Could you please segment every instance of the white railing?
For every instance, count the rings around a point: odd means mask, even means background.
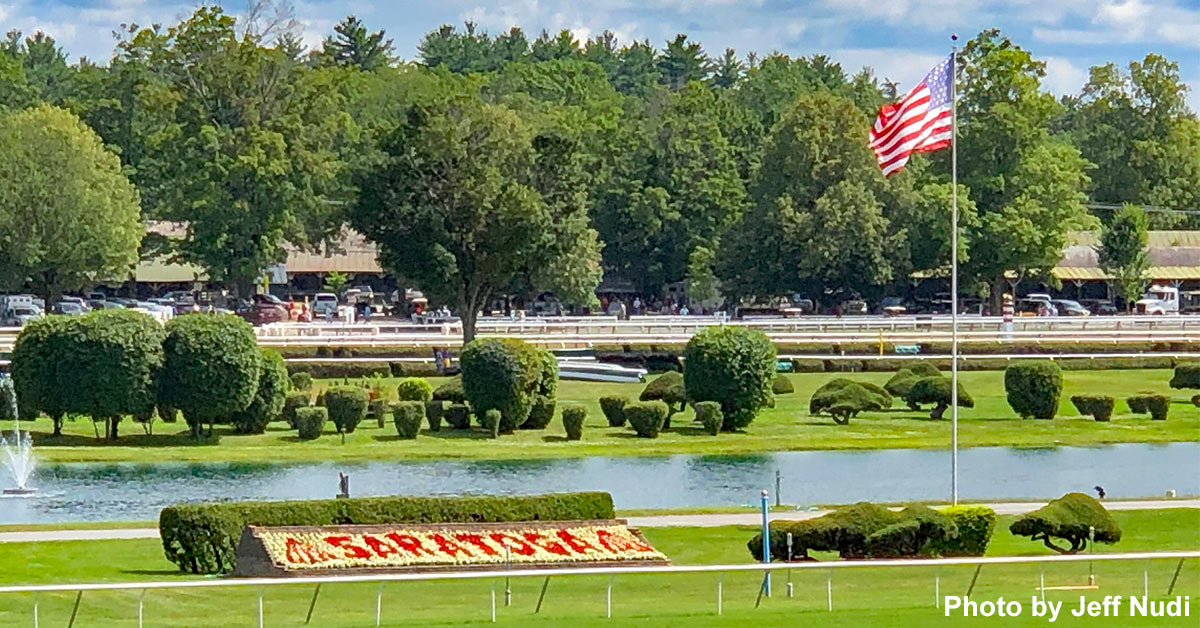
[[[682,574],[762,572],[766,574],[782,570],[823,570],[828,573],[827,588],[828,611],[833,611],[833,575],[835,571],[876,568],[976,566],[968,594],[984,565],[1045,564],[1128,561],[1146,561],[1143,570],[1143,595],[1149,596],[1149,560],[1178,560],[1173,576],[1167,589],[1167,597],[1173,592],[1186,559],[1200,558],[1200,550],[1157,552],[1031,556],[970,557],[962,558],[874,560],[665,566],[589,567],[553,569],[521,569],[494,571],[474,571],[308,576],[284,578],[244,578],[108,583],[78,583],[0,586],[0,594],[76,593],[75,607],[77,611],[84,592],[109,591],[139,591],[137,615],[138,627],[142,625],[144,596],[147,591],[169,589],[221,589],[239,587],[257,587],[258,603],[258,627],[264,628],[263,595],[266,588],[315,584],[313,605],[322,584],[378,583],[375,611],[375,625],[380,626],[384,583],[421,581],[541,578],[579,576],[609,576],[606,594],[606,617],[612,617],[612,578],[618,575]],[[721,615],[723,604],[723,577],[716,583],[716,613]],[[940,604],[940,574],[934,574],[935,604]],[[1045,586],[1044,568],[1036,590],[1043,592],[1054,588]],[[495,591],[493,586],[491,606],[492,621],[496,620]],[[38,605],[35,598],[32,622],[37,625]]]

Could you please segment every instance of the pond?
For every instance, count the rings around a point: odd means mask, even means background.
[[[760,489],[774,489],[775,472],[780,471],[783,502],[802,505],[874,501],[940,500],[949,497],[949,450],[913,449],[901,450],[779,452],[747,456],[682,455],[637,457],[600,457],[518,461],[448,461],[293,464],[43,464],[29,483],[40,491],[34,496],[0,498],[0,524],[155,519],[161,507],[174,503],[216,500],[325,498],[337,493],[339,471],[350,474],[351,495],[517,494],[600,489],[612,493],[618,508],[660,508],[745,505],[757,503]],[[1172,489],[1179,495],[1200,495],[1200,442],[1030,449],[996,447],[960,449],[960,495],[966,500],[1051,498],[1070,491],[1093,492],[1093,486],[1102,485],[1110,497],[1157,497]]]

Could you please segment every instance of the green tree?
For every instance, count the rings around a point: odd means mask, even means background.
[[[582,53],[570,30],[562,30],[552,38],[547,31],[543,30],[539,37],[530,45],[530,57],[535,61],[545,61],[569,59],[578,57]]]
[[[716,88],[730,88],[737,85],[746,69],[744,64],[737,56],[736,51],[732,48],[727,48],[721,58],[712,65],[712,75],[709,80],[710,85]]]
[[[1140,207],[1126,203],[1101,230],[1101,245],[1098,250],[1099,261],[1102,268],[1112,277],[1118,296],[1123,298],[1128,308],[1140,296],[1148,281],[1148,220],[1146,214]]]
[[[373,71],[395,62],[394,47],[391,39],[384,39],[385,31],[369,32],[363,23],[354,15],[350,15],[334,26],[334,35],[328,37],[323,41],[322,48],[314,54],[314,60],[318,65],[335,66],[348,66],[367,71]]]
[[[669,41],[661,56],[656,60],[660,74],[660,82],[673,91],[678,91],[690,82],[695,81],[704,81],[708,76],[710,62],[699,43],[690,41],[685,34],[678,34],[673,40]]]
[[[0,252],[0,280],[7,289],[18,289],[28,282],[51,303],[64,291],[83,289],[103,280],[126,278],[138,257],[138,246],[144,231],[139,212],[138,193],[122,172],[119,159],[103,147],[100,139],[73,114],[53,106],[44,105],[6,115],[0,123],[0,240],[6,243]]]
[[[655,86],[659,83],[660,71],[657,64],[658,53],[648,40],[641,42],[634,42],[622,48],[618,56],[619,62],[615,74],[612,79],[614,87],[623,94],[644,97],[654,91]]]
[[[512,108],[485,103],[475,96],[466,95],[412,106],[402,123],[384,140],[385,162],[359,176],[360,194],[349,215],[355,228],[380,244],[383,263],[430,292],[457,303],[466,342],[474,338],[476,316],[487,300],[517,276],[535,274],[548,280],[545,289],[564,291],[569,299],[593,290],[599,279],[598,246],[594,231],[586,226],[584,197],[560,185],[577,175],[564,172],[581,164],[570,156],[577,148],[569,137],[536,134]],[[573,285],[554,285],[568,265],[573,268]]]

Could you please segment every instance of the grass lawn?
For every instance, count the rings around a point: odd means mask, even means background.
[[[717,574],[620,576],[613,581],[613,619],[604,619],[606,577],[553,578],[541,614],[533,613],[542,579],[513,580],[511,608],[498,607],[498,623],[515,626],[741,626],[900,626],[929,625],[946,620],[934,606],[934,568],[868,568],[836,572],[834,579],[834,613],[826,612],[826,574],[824,570],[793,571],[794,598],[786,598],[787,573],[775,574],[775,596],[753,608],[761,574],[749,573],[724,575],[724,616],[715,615]],[[163,557],[158,541],[125,541],[0,544],[0,584],[185,579]],[[383,624],[387,626],[488,625],[491,588],[502,601],[503,581],[388,584],[384,591]],[[197,628],[256,625],[256,592],[248,589],[152,591],[145,598],[145,626]],[[1114,512],[1126,535],[1119,545],[1098,547],[1099,552],[1165,551],[1200,548],[1200,510]],[[724,564],[749,562],[745,541],[754,533],[750,528],[646,528],[648,538],[676,564]],[[375,584],[324,586],[311,625],[332,628],[374,626]],[[1144,568],[1148,568],[1151,596],[1162,597],[1175,567],[1175,560],[1146,563],[1096,563],[1095,574],[1101,589],[1088,596],[1141,594]],[[982,571],[972,599],[1017,599],[1028,608],[1039,573],[1036,565],[990,566]],[[135,626],[137,591],[84,594],[76,626]],[[312,590],[311,586],[269,588],[265,595],[265,623],[269,626],[302,626]],[[992,555],[1040,555],[1050,553],[1043,546],[1008,534],[1009,517],[1002,516],[988,552]],[[0,626],[32,626],[33,595],[0,595]],[[1193,626],[1194,619],[1066,618],[1055,623],[1071,626]],[[38,599],[42,625],[66,625],[75,596],[66,594],[42,595]],[[1086,581],[1088,566],[1076,564],[1045,568],[1047,585],[1079,584]],[[940,568],[942,594],[964,594],[974,568]],[[1200,560],[1186,561],[1175,594],[1200,596]],[[1047,620],[1029,617],[1012,620],[954,618],[948,625],[1042,626]],[[1077,604],[1079,592],[1047,592],[1047,599]]]
[[[797,392],[778,397],[775,408],[765,410],[744,432],[709,436],[693,425],[691,410],[674,416],[674,428],[653,440],[636,438],[628,428],[607,428],[597,400],[604,395],[621,395],[636,398],[643,385],[562,381],[558,401],[582,402],[588,409],[583,440],[567,442],[558,417],[547,430],[524,431],[492,441],[481,430],[425,432],[415,441],[399,441],[391,424],[379,429],[370,419],[343,442],[332,430],[316,442],[297,442],[294,432],[277,422],[263,435],[238,435],[218,425],[219,443],[195,442],[187,436],[184,424],[156,424],[153,436],[145,435],[139,425],[124,421],[121,440],[115,444],[96,440],[90,420],[69,422],[62,438],[52,438],[49,419],[41,419],[31,427],[41,460],[56,462],[79,461],[189,462],[222,461],[305,462],[325,460],[448,458],[505,459],[613,455],[749,453],[780,450],[949,447],[950,420],[929,420],[927,413],[909,411],[898,402],[891,411],[862,414],[846,426],[836,426],[830,418],[808,416],[807,405],[813,391],[837,373],[790,374]],[[1166,386],[1172,371],[1164,370],[1064,371],[1065,388],[1058,418],[1051,421],[1019,420],[1005,401],[1002,371],[962,372],[962,382],[975,399],[977,407],[961,409],[959,434],[961,446],[1011,445],[1016,446],[1081,445],[1127,442],[1200,441],[1200,410],[1188,401],[1195,391],[1173,391]],[[1151,421],[1146,415],[1130,415],[1123,398],[1142,389],[1172,393],[1174,400],[1167,422]],[[1080,393],[1105,393],[1119,399],[1112,423],[1101,423],[1077,415],[1068,397]],[[890,373],[859,373],[847,377],[884,384]],[[0,429],[11,429],[12,422],[0,422]],[[394,391],[395,380],[383,380]]]

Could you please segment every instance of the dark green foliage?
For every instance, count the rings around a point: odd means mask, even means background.
[[[1089,538],[1090,528],[1095,527],[1095,542],[1116,543],[1121,539],[1122,532],[1119,526],[1100,502],[1088,495],[1081,493],[1070,493],[1051,502],[1039,509],[1022,516],[1010,525],[1010,531],[1016,536],[1026,536],[1036,541],[1041,540],[1045,546],[1059,553],[1074,554],[1086,548]],[[1061,539],[1069,543],[1071,547],[1058,547],[1051,539]]]
[[[458,430],[469,429],[470,425],[470,409],[467,405],[460,403],[453,403],[445,408],[444,415],[445,422],[454,429]]]
[[[247,322],[234,315],[187,314],[173,318],[166,325],[166,339],[163,344],[165,361],[161,379],[160,399],[181,410],[194,436],[199,435],[200,425],[227,419],[250,404],[257,390],[261,359],[253,329]]]
[[[484,412],[482,422],[485,429],[490,433],[492,438],[498,438],[501,433],[501,429],[503,422],[503,416],[500,410],[494,408],[490,408]]]
[[[397,433],[401,439],[415,439],[419,432],[422,421],[426,419],[425,411],[426,407],[424,402],[417,400],[403,400],[391,405],[393,420]]]
[[[453,403],[465,403],[466,399],[463,393],[462,381],[461,377],[456,377],[443,384],[433,391],[433,399]]]
[[[14,383],[10,377],[0,377],[0,420],[12,420],[17,418],[17,400]]]
[[[544,429],[549,426],[553,418],[555,409],[555,400],[538,394],[535,398],[528,417],[525,422],[520,425],[520,429]]]
[[[1200,394],[1196,395],[1194,395],[1191,399],[1192,404],[1200,409]]]
[[[287,396],[290,391],[290,382],[285,363],[281,355],[273,349],[263,348],[259,351],[261,359],[258,389],[250,405],[233,415],[232,420],[236,432],[244,434],[262,434],[269,423],[280,419]]]
[[[567,440],[581,440],[582,436],[584,420],[586,419],[587,413],[586,408],[578,404],[569,404],[562,407],[562,419],[565,432],[567,436]]]
[[[794,386],[790,378],[785,373],[777,373],[772,384],[772,391],[774,395],[790,394],[794,393]]]
[[[314,440],[320,437],[329,418],[329,414],[327,408],[319,406],[306,406],[295,409],[295,424],[298,431],[299,440]]]
[[[599,403],[607,422],[610,427],[621,427],[625,425],[626,420],[623,411],[625,405],[629,402],[626,397],[618,396],[604,396],[599,399]]]
[[[723,419],[720,404],[710,401],[705,401],[694,404],[697,419],[702,425],[706,433],[716,436],[719,433],[723,424]]]
[[[869,535],[866,540],[866,555],[872,558],[899,558],[915,556],[932,551],[932,548],[956,537],[958,533],[957,528],[953,521],[942,513],[921,505],[907,507],[898,514],[898,521],[882,528]]]
[[[1200,362],[1193,362],[1189,363],[1181,363],[1176,366],[1170,383],[1170,387],[1176,389],[1200,389]]]
[[[839,424],[848,424],[851,418],[862,412],[882,410],[892,406],[892,399],[889,393],[879,386],[865,382],[858,382],[842,378],[838,378],[828,382],[816,390],[810,400],[809,410],[811,415],[828,414]]]
[[[155,412],[160,420],[166,423],[176,423],[178,420],[178,410],[175,408],[160,402],[156,407]]]
[[[444,402],[439,400],[431,400],[425,403],[425,413],[429,427],[431,432],[440,432],[441,426],[444,414]]]
[[[414,401],[427,402],[433,399],[433,389],[429,382],[422,378],[413,378],[409,377],[400,381],[397,386],[397,396],[400,401]]]
[[[682,411],[687,400],[684,384],[684,377],[681,373],[674,371],[668,371],[657,377],[646,385],[638,398],[642,401],[649,401],[660,400],[667,404],[668,410],[668,422],[671,415],[678,411]]]
[[[293,390],[286,395],[281,413],[281,417],[294,429],[296,428],[296,409],[311,406],[311,399],[309,393],[305,391]]]
[[[366,416],[369,405],[369,393],[364,389],[357,386],[343,386],[333,386],[324,392],[323,405],[328,409],[329,417],[335,425],[338,432],[344,434],[353,433],[362,419]]]
[[[661,401],[653,401],[649,402],[635,402],[627,403],[623,409],[623,415],[638,436],[646,438],[656,438],[668,416],[668,409],[665,403]]]
[[[884,389],[894,397],[904,399],[908,394],[914,384],[921,379],[927,377],[942,376],[936,365],[928,362],[918,361],[902,367],[884,384]],[[914,410],[919,409],[913,406]]]
[[[611,495],[594,492],[527,496],[403,497],[388,497],[279,502],[240,502],[169,506],[160,512],[159,528],[166,557],[183,571],[200,574],[229,573],[236,567],[236,547],[245,526],[317,526],[330,525],[465,522],[605,520],[615,518]]]
[[[990,508],[977,506],[952,506],[939,511],[956,525],[957,536],[933,542],[930,548],[930,554],[948,557],[975,556],[984,555],[996,524],[996,512]]]
[[[687,398],[693,401],[715,401],[721,404],[724,421],[723,429],[727,431],[744,428],[751,423],[760,409],[768,406],[775,374],[776,351],[773,343],[761,331],[739,326],[713,326],[700,331],[690,339],[684,350],[684,379]]]
[[[1012,363],[1005,371],[1005,386],[1008,402],[1014,411],[1023,418],[1052,419],[1057,412],[1063,385],[1061,370],[1057,364],[1048,360],[1032,360]]]
[[[1171,401],[1170,397],[1166,395],[1149,392],[1141,392],[1128,398],[1127,403],[1132,413],[1140,414],[1150,414],[1152,420],[1166,420],[1169,412]]]
[[[402,362],[329,362],[310,362],[289,365],[289,373],[309,373],[313,378],[320,379],[360,378],[377,376],[388,377],[406,373],[408,368]]]
[[[70,331],[77,323],[72,318],[51,315],[29,321],[18,334],[11,358],[12,377],[18,400],[18,409],[22,419],[32,419],[41,411],[53,418],[55,436],[61,433],[62,421],[68,409],[67,391],[71,389],[63,386],[59,376],[59,366],[72,359],[71,355],[73,343],[69,342]]]
[[[522,340],[513,338],[480,338],[471,342],[464,348],[461,359],[463,393],[476,416],[483,418],[487,410],[496,409],[501,412],[500,433],[511,433],[528,418],[536,397],[544,386],[543,375],[545,364],[542,352]]]
[[[308,372],[298,372],[290,374],[291,387],[296,390],[301,391],[307,391],[311,389],[313,378],[312,374]]]
[[[870,557],[901,557],[933,554],[936,548],[957,537],[957,529],[953,520],[946,515],[923,506],[910,506],[899,512],[894,512],[883,506],[865,502],[861,502],[810,520],[774,523],[771,527],[771,555],[773,560],[788,560],[787,535],[792,533],[792,560],[809,559],[809,551],[835,551],[844,559]],[[748,549],[755,558],[762,557],[762,539],[759,533],[748,542]]]
[[[929,416],[933,419],[941,419],[952,403],[950,379],[939,375],[923,377],[914,381],[904,399],[909,408],[918,408],[923,404],[935,404]],[[959,381],[958,386],[958,407],[974,407],[974,400]]]
[[[1072,403],[1081,415],[1089,415],[1093,417],[1095,421],[1102,422],[1106,422],[1110,421],[1115,402],[1113,397],[1105,395],[1075,395],[1071,397]]]

